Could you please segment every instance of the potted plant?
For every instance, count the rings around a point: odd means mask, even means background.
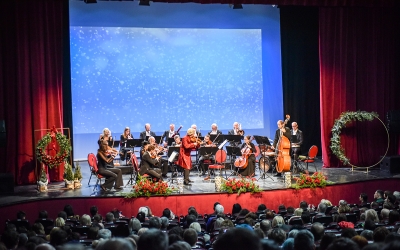
[[[74,176],[74,188],[76,189],[81,187],[82,186],[81,182],[82,178],[81,168],[78,162],[76,164]]]
[[[74,174],[72,170],[72,168],[70,164],[66,162],[65,165],[65,171],[64,175],[65,187],[69,189],[74,189]]]

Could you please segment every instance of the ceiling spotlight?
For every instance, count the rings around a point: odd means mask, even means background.
[[[243,8],[242,4],[233,4],[233,9],[243,9]]]
[[[83,1],[87,4],[93,3],[97,3],[97,0],[85,0]]]
[[[148,0],[140,0],[139,3],[139,5],[144,6],[150,6],[150,1]]]

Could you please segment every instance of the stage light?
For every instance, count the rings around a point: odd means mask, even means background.
[[[85,0],[83,1],[87,4],[93,3],[97,3],[97,0]]]
[[[150,6],[150,1],[148,0],[140,0],[139,3],[139,5],[144,6]]]

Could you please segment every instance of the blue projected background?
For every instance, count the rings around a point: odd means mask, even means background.
[[[81,1],[70,1],[70,26],[72,94],[74,145],[74,159],[80,159],[97,150],[97,140],[103,128],[108,127],[117,141],[125,126],[129,126],[136,139],[146,123],[150,123],[157,135],[168,129],[170,123],[183,126],[182,135],[191,124],[197,124],[203,133],[209,131],[212,123],[217,123],[220,130],[224,132],[232,128],[233,122],[237,121],[241,123],[247,134],[272,135],[276,128],[276,121],[283,118],[280,49],[279,10],[270,6],[244,6],[244,10],[233,10],[224,5],[174,4],[152,3],[150,7],[138,6],[137,2],[106,2],[100,1],[96,4],[88,5]]]

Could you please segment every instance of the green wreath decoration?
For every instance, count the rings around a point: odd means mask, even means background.
[[[71,149],[70,143],[66,136],[59,132],[57,132],[54,128],[44,136],[39,141],[36,148],[36,152],[37,160],[49,167],[50,169],[59,165],[64,162],[65,159],[69,156]],[[54,136],[60,148],[59,152],[55,156],[51,156],[47,154],[46,149]]]
[[[382,121],[378,118],[378,114],[376,112],[356,111],[348,111],[342,113],[338,119],[336,119],[331,131],[332,135],[330,148],[335,156],[345,165],[350,165],[353,167],[358,167],[350,164],[350,159],[346,157],[344,148],[341,145],[341,141],[340,136],[342,128],[346,127],[346,124],[352,121],[371,121],[376,118],[383,124],[388,134],[386,127]],[[365,168],[372,167],[380,163],[387,153],[388,147],[386,153],[379,162],[373,165]],[[387,139],[389,140],[389,134]],[[388,145],[389,148],[389,141]]]

